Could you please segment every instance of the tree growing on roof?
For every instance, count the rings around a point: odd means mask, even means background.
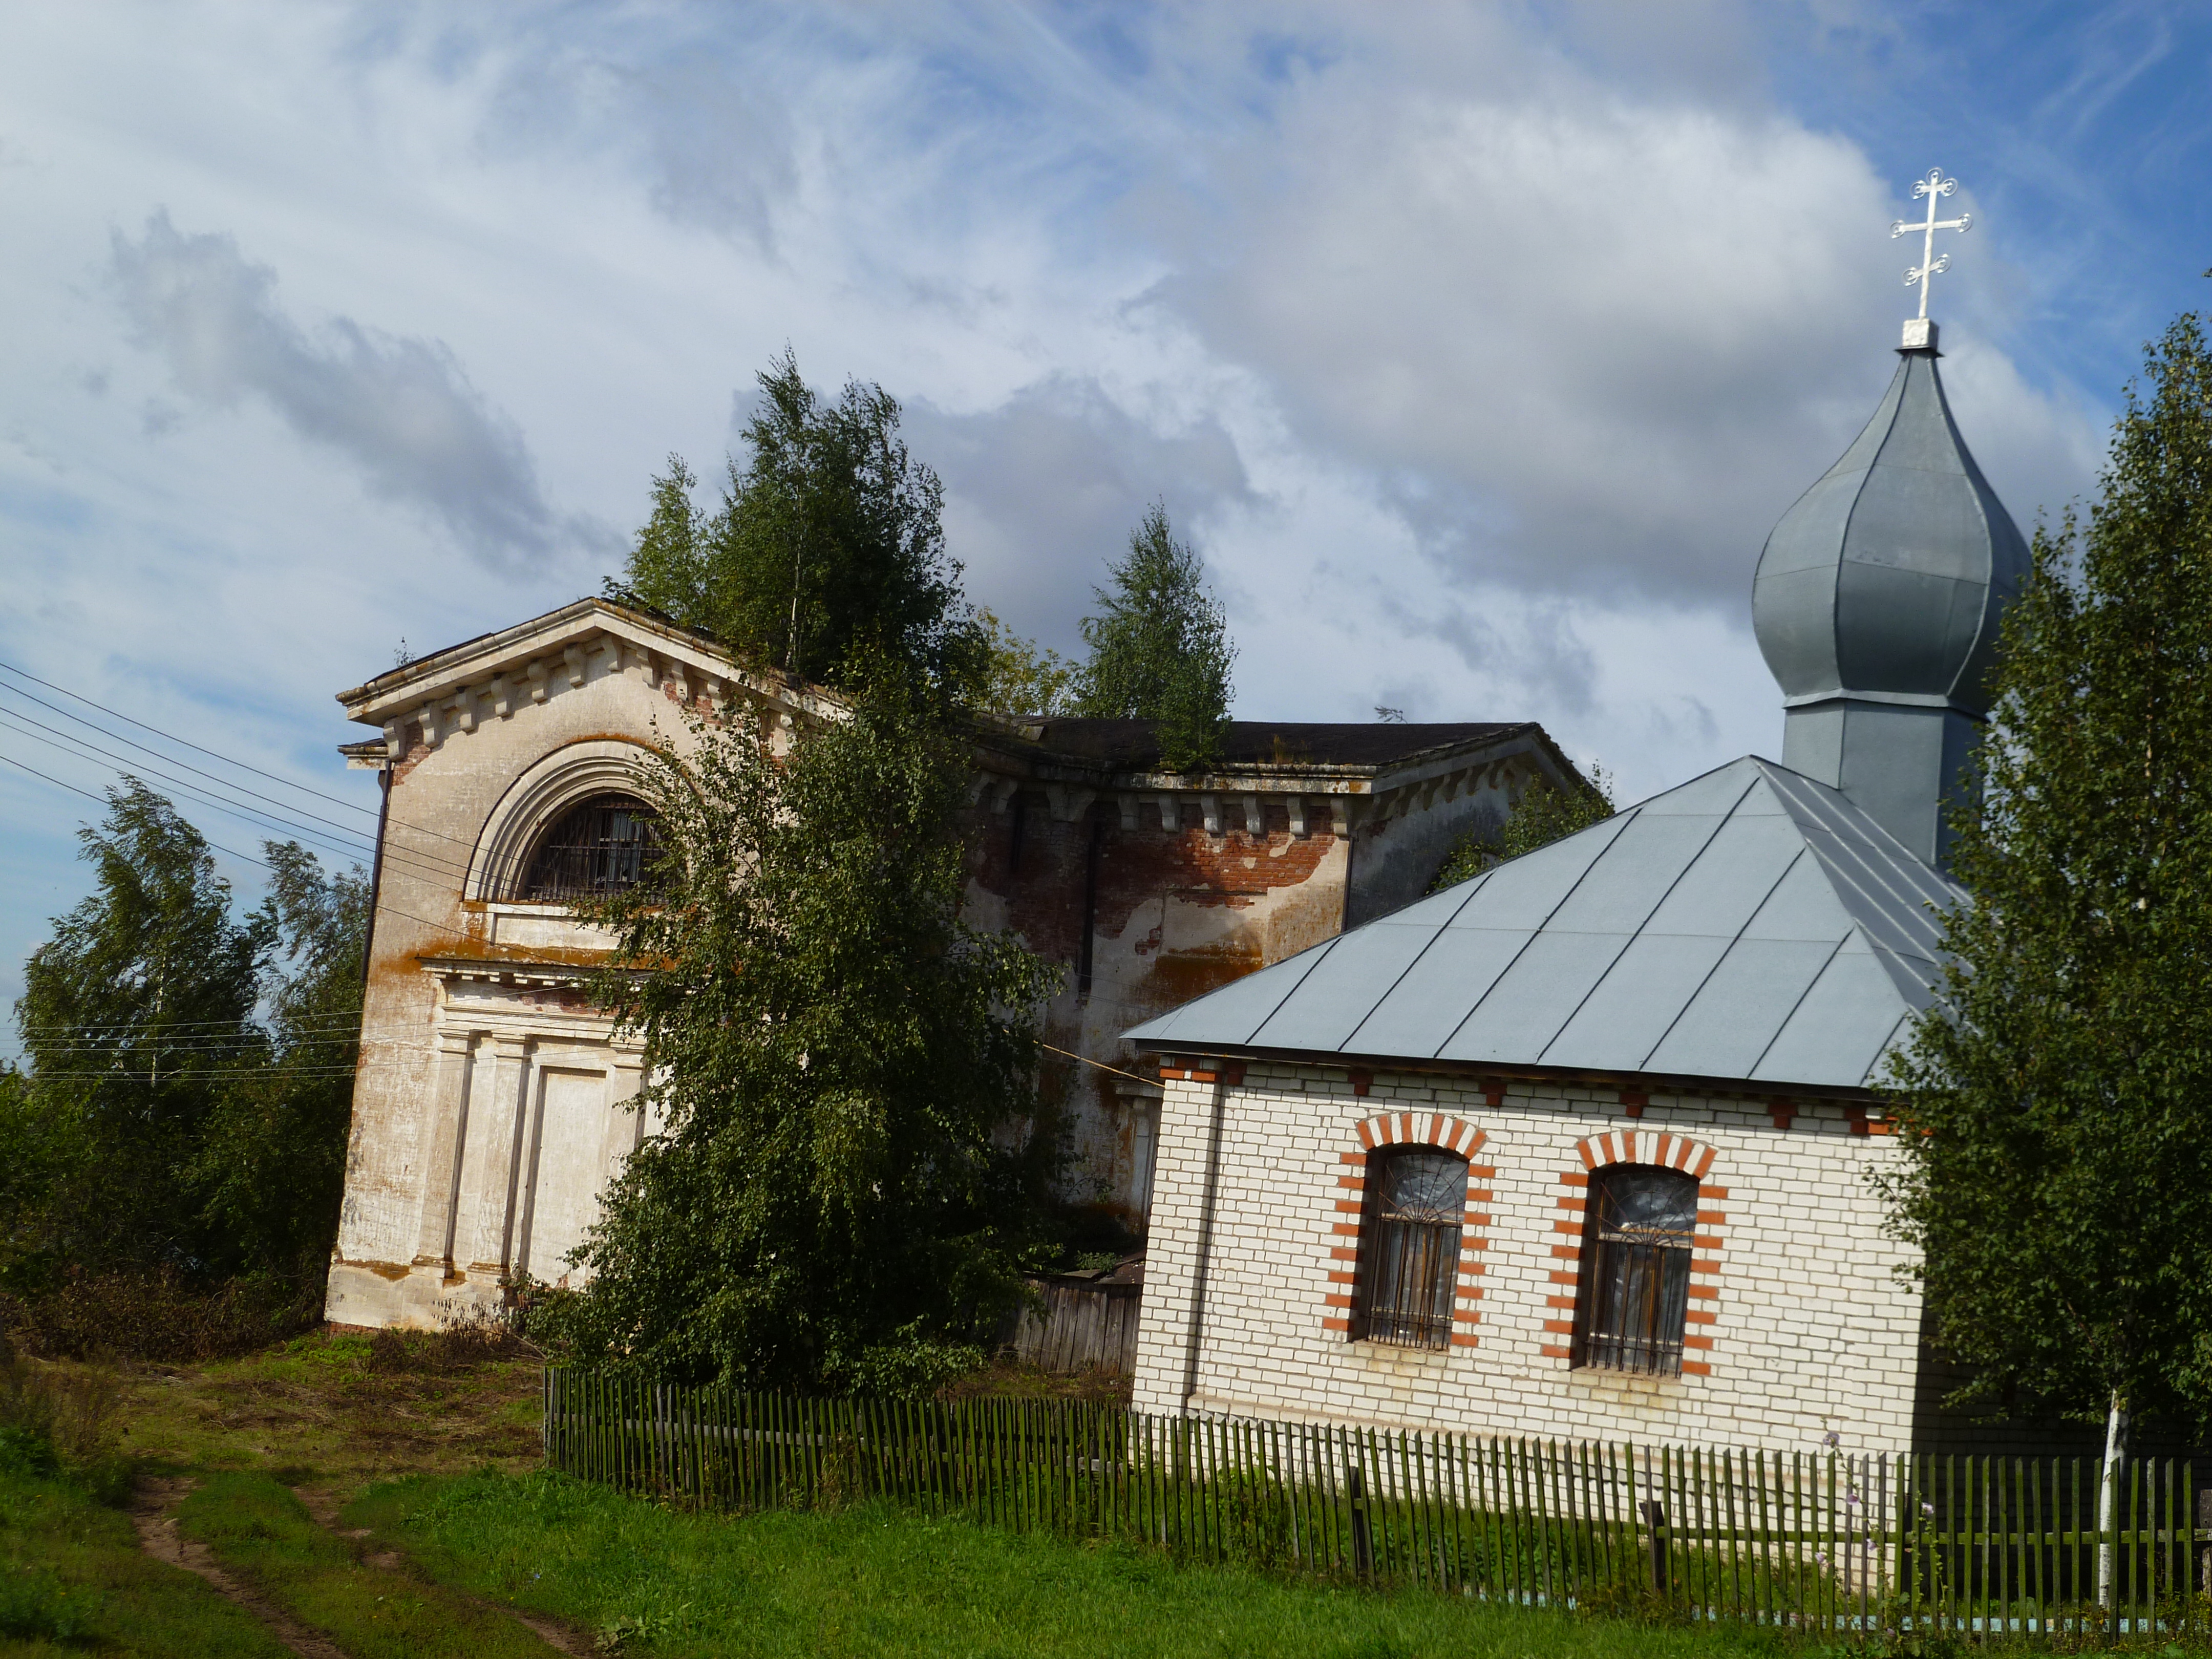
[[[1203,563],[1190,546],[1175,538],[1164,504],[1155,503],[1131,537],[1128,553],[1109,566],[1110,587],[1093,590],[1102,614],[1084,618],[1080,626],[1091,654],[1078,673],[1074,712],[1088,717],[1146,719],[1156,722],[1163,768],[1172,772],[1194,771],[1218,756],[1232,696],[1231,672],[1237,652],[1227,636],[1224,610],[1206,583]]]
[[[620,936],[599,999],[643,1038],[651,1105],[662,1126],[627,1163],[577,1259],[592,1271],[587,1289],[538,1295],[532,1331],[561,1351],[665,1376],[775,1386],[907,1391],[976,1364],[998,1319],[1018,1295],[1024,1249],[1040,1228],[1058,1151],[1050,1133],[1024,1133],[1036,1106],[1038,1015],[1059,972],[1008,936],[964,926],[958,816],[972,769],[940,688],[919,687],[902,665],[861,653],[848,666],[852,715],[799,732],[781,761],[753,727],[699,723],[695,756],[646,763],[639,783],[659,815],[660,849],[653,879],[588,911]]]
[[[953,673],[981,648],[941,528],[943,487],[933,470],[913,459],[899,434],[900,405],[879,386],[851,380],[834,400],[808,386],[788,349],[757,376],[761,398],[743,434],[744,459],[732,459],[719,507],[706,512],[693,499],[697,481],[679,456],[653,483],[653,509],[611,592],[709,633],[763,665],[834,685],[842,685],[860,647],[887,653],[933,677]]]
[[[1954,871],[1973,900],[1948,916],[1943,995],[1916,1024],[1892,1075],[1904,1159],[1888,1189],[1896,1231],[1921,1251],[1920,1275],[1938,1343],[1972,1370],[1963,1400],[2106,1420],[2106,1523],[2130,1417],[2147,1412],[2212,1419],[2212,1240],[2198,1214],[2212,1176],[2203,1104],[2212,1094],[2212,370],[2200,318],[2185,314],[2147,354],[2145,381],[2130,390],[2086,526],[2071,511],[2035,536],[2028,586],[2005,617],[1996,706],[1981,756],[1980,799],[1956,812]]]
[[[1478,824],[1454,843],[1427,890],[1434,893],[1472,878],[1497,863],[1526,854],[1612,817],[1617,810],[1610,776],[1595,763],[1573,787],[1563,789],[1540,775],[1527,787],[1501,823]]]
[[[962,689],[961,701],[969,707],[1008,716],[1055,716],[1073,713],[1077,666],[1059,654],[1012,632],[988,608],[978,608],[975,618],[981,649],[971,683]]]

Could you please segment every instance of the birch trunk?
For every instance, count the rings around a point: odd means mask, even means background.
[[[2112,1538],[2118,1509],[2122,1467],[2125,1458],[2129,1420],[2123,1397],[2116,1388],[2110,1398],[2105,1456],[2099,1492],[2097,1525],[2100,1536],[2098,1549],[2098,1604],[2110,1615],[2115,1613],[2116,1578],[2116,1547]]]

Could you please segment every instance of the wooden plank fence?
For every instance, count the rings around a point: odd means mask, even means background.
[[[1028,1281],[1039,1301],[1019,1310],[1010,1345],[1018,1358],[1054,1374],[1070,1375],[1089,1369],[1125,1376],[1133,1370],[1141,1291],[1140,1284],[1083,1284],[1055,1279]]]
[[[668,1385],[551,1367],[544,1375],[544,1449],[550,1468],[662,1499],[719,1507],[823,1506],[884,1498],[1014,1528],[1146,1540],[1182,1556],[1534,1605],[1639,1607],[1656,1600],[1695,1617],[1828,1630],[1866,1640],[1904,1632],[2171,1640],[2212,1634],[2212,1504],[2202,1508],[2185,1460],[2128,1462],[2112,1526],[2097,1529],[2099,1460],[1850,1455],[1546,1441],[1222,1418],[1168,1418],[1067,1401],[813,1399]],[[2100,1601],[2100,1559],[2108,1552],[2111,1596]]]

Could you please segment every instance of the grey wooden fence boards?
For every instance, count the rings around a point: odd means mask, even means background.
[[[1088,1369],[1124,1376],[1133,1371],[1141,1285],[1134,1283],[1082,1284],[1054,1279],[1029,1281],[1039,1305],[1024,1305],[1019,1312],[1010,1344],[1018,1358],[1053,1374],[1069,1375]]]
[[[550,1467],[631,1492],[706,1506],[826,1505],[880,1497],[1014,1528],[1142,1540],[1183,1556],[1533,1604],[1633,1606],[1653,1597],[1695,1615],[1872,1636],[1886,1632],[2106,1635],[2147,1640],[2206,1633],[2212,1538],[2185,1461],[2130,1462],[2110,1528],[2097,1528],[2099,1462],[2085,1459],[1887,1457],[1559,1442],[1221,1418],[1168,1418],[1068,1401],[826,1400],[678,1387],[554,1367],[544,1376],[544,1447]],[[2099,1603],[2099,1557],[2111,1551],[2114,1590],[2108,1607]]]

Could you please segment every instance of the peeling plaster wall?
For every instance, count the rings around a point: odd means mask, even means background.
[[[747,678],[696,641],[610,609],[581,605],[428,659],[416,678],[390,675],[346,696],[356,719],[384,720],[393,776],[341,1223],[325,1311],[342,1323],[433,1325],[458,1308],[495,1301],[518,1269],[554,1278],[606,1178],[649,1127],[626,1103],[639,1091],[640,1062],[573,984],[610,944],[556,907],[506,902],[493,854],[518,859],[554,807],[553,780],[591,775],[618,787],[623,757],[648,744],[690,750],[683,708],[723,705],[763,723],[775,753],[787,750],[791,719],[825,717],[830,708],[813,690]],[[1046,1041],[1098,1064],[1045,1059],[1040,1072],[1069,1130],[1068,1192],[1141,1235],[1148,1208],[1162,1097],[1119,1035],[1140,1021],[1334,936],[1346,921],[1418,897],[1454,838],[1506,809],[1514,783],[1545,763],[1524,733],[1489,750],[1429,753],[1435,776],[1319,767],[1310,781],[1276,764],[1212,781],[1206,794],[1036,782],[993,768],[1030,763],[983,757],[968,817],[967,920],[980,929],[1012,929],[1066,971],[1046,1018]]]
[[[1395,810],[1364,819],[1353,832],[1349,900],[1346,907],[1345,927],[1358,927],[1405,907],[1423,896],[1433,878],[1460,839],[1474,828],[1494,833],[1511,805],[1506,792],[1492,788],[1480,791],[1476,796],[1434,794],[1424,803],[1417,791],[1404,792],[1413,799],[1388,804]]]
[[[678,689],[636,652],[600,650],[586,658],[580,685],[556,675],[543,702],[518,693],[501,718],[488,696],[447,697],[438,743],[425,743],[419,721],[399,732],[404,753],[394,766],[339,1231],[326,1305],[328,1317],[345,1323],[428,1325],[457,1307],[497,1299],[501,1279],[545,1241],[556,1208],[572,1228],[576,1200],[562,1189],[580,1176],[601,1183],[637,1136],[637,1115],[621,1104],[638,1086],[636,1054],[611,1045],[608,1022],[571,988],[497,982],[503,964],[595,962],[606,942],[568,921],[561,907],[495,904],[464,898],[464,874],[495,810],[520,778],[551,756],[587,744],[688,747]],[[475,979],[425,969],[425,958],[475,959],[483,966]],[[533,1178],[542,1164],[549,1174],[544,1194]],[[572,1121],[595,1109],[605,1121]]]
[[[1010,929],[1064,969],[1063,988],[1047,1010],[1045,1040],[1106,1066],[1136,1072],[1138,1057],[1119,1034],[1146,1019],[1334,936],[1345,927],[1347,894],[1380,914],[1420,896],[1452,842],[1479,823],[1497,821],[1509,805],[1504,784],[1461,791],[1366,826],[1357,817],[1367,800],[1347,802],[1348,836],[1334,833],[1328,797],[1308,797],[1307,833],[1294,833],[1288,802],[1264,799],[1260,834],[1251,833],[1241,807],[1224,818],[1218,835],[1188,820],[1167,829],[1156,795],[1135,796],[1133,829],[1118,796],[1097,801],[1072,820],[1055,812],[1050,792],[1029,788],[971,814],[967,916],[977,927]],[[1144,1232],[1158,1133],[1159,1091],[1088,1065],[1057,1067],[1073,1154],[1066,1195],[1100,1205],[1130,1231]],[[1094,835],[1098,848],[1090,989],[1080,988],[1087,868]]]

